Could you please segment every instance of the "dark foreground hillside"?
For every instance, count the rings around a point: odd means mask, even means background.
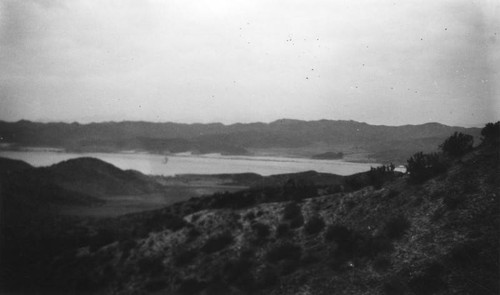
[[[476,149],[450,159],[447,168],[423,180],[413,181],[406,175],[389,172],[373,172],[346,178],[324,176],[311,173],[301,175],[308,180],[278,178],[280,186],[262,185],[240,192],[219,194],[178,203],[163,209],[101,220],[62,219],[33,208],[25,220],[37,220],[39,224],[33,225],[18,223],[19,234],[10,234],[11,240],[2,241],[2,290],[13,293],[134,294],[483,294],[498,294],[500,269],[499,158],[498,147],[482,145]],[[26,256],[12,247],[24,247]],[[29,169],[17,162],[14,169]],[[4,255],[18,252],[16,257]]]

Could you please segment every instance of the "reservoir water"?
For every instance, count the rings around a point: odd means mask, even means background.
[[[0,157],[3,157],[22,160],[36,167],[47,166],[66,160],[81,157],[94,157],[112,164],[122,169],[131,169],[139,171],[145,174],[170,176],[180,174],[211,174],[252,172],[262,175],[268,175],[299,172],[311,170],[342,175],[348,175],[369,170],[371,166],[378,166],[378,164],[345,162],[338,160],[318,160],[299,158],[271,157],[236,156],[225,156],[217,154],[199,155],[180,154],[168,155],[168,162],[165,164],[165,156],[145,153],[71,153],[51,151],[30,151],[0,151]]]

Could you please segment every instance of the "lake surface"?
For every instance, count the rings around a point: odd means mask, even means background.
[[[348,175],[369,170],[371,166],[378,166],[378,164],[344,162],[339,160],[318,160],[295,158],[238,156],[224,156],[216,154],[202,155],[195,155],[181,154],[168,156],[168,163],[164,163],[165,156],[143,153],[71,153],[51,151],[0,151],[0,157],[3,157],[22,160],[34,166],[48,166],[66,160],[81,157],[94,157],[112,164],[122,169],[134,169],[146,174],[169,176],[179,174],[211,174],[252,172],[262,175],[268,175],[290,173],[312,170],[319,172],[331,173],[341,175]]]

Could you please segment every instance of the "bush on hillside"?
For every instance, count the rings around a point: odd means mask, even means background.
[[[230,294],[230,290],[229,287],[226,282],[222,281],[222,280],[219,276],[215,276],[209,283],[204,292],[208,295]]]
[[[258,222],[252,225],[252,228],[257,238],[262,239],[263,239],[269,236],[270,234],[270,229],[269,225]]]
[[[449,192],[444,196],[443,201],[444,204],[448,209],[453,210],[455,209],[466,200],[466,196],[463,194],[459,193],[455,191],[450,191],[452,192]]]
[[[142,257],[138,262],[139,271],[142,273],[148,273],[152,275],[156,275],[164,271],[164,266],[160,258],[158,257],[151,257],[147,256],[149,257]]]
[[[270,235],[271,231],[269,225],[262,223],[258,222],[252,225],[252,235],[250,241],[253,244],[257,245],[262,244],[268,241],[267,238]]]
[[[245,220],[250,220],[250,221],[255,219],[255,213],[252,211],[248,212],[244,217]]]
[[[309,235],[316,234],[322,231],[325,226],[325,224],[323,220],[320,216],[315,216],[311,217],[304,226],[304,232]]]
[[[313,182],[301,179],[295,179],[291,178],[284,184],[283,189],[284,195],[286,199],[295,201],[299,201],[305,198],[317,196],[318,194],[317,189]]]
[[[375,189],[380,189],[384,183],[386,181],[390,179],[394,176],[394,171],[395,167],[392,163],[388,165],[384,165],[377,167],[370,167],[370,171],[368,172],[368,176],[370,185],[374,186]]]
[[[105,229],[101,229],[99,230],[98,230],[97,234],[91,237],[90,240],[89,247],[90,245],[90,251],[93,252],[104,246],[113,242],[116,240],[116,233],[111,230]]]
[[[433,177],[446,171],[447,169],[447,165],[443,158],[438,153],[426,154],[419,152],[414,154],[411,158],[407,160],[407,171],[410,176],[410,181],[416,183],[420,183],[425,181]]]
[[[389,238],[394,239],[402,237],[406,231],[410,228],[411,224],[409,220],[405,216],[401,215],[398,215],[388,220],[385,224],[383,230],[384,235],[388,237]]]
[[[317,263],[321,261],[321,259],[315,252],[311,251],[312,252],[305,253],[300,261],[301,265],[309,265]]]
[[[386,271],[390,268],[392,264],[390,258],[390,256],[386,255],[379,255],[373,259],[373,266],[375,270],[380,271]]]
[[[179,294],[183,294],[187,295],[192,294],[197,294],[207,287],[208,285],[206,282],[200,281],[194,278],[189,278],[182,281],[179,286],[178,291]]]
[[[174,231],[180,230],[187,224],[185,220],[181,217],[172,214],[166,213],[162,213],[160,214],[154,214],[144,222],[144,226],[143,230],[146,230],[146,232],[151,232],[151,231],[155,232],[160,231],[167,229]]]
[[[295,202],[291,202],[286,205],[283,211],[283,219],[287,220],[291,220],[296,217],[300,215],[302,215],[301,207]]]
[[[223,249],[233,242],[233,238],[230,232],[227,231],[220,234],[210,237],[206,242],[201,249],[204,252],[208,254],[219,251]]]
[[[258,288],[263,289],[273,286],[278,280],[278,276],[276,272],[272,267],[268,266],[266,266],[257,273],[256,278],[256,283]]]
[[[440,264],[435,262],[430,265],[420,274],[411,279],[408,283],[411,290],[416,294],[433,294],[437,292],[446,288],[446,284],[442,277],[446,269]]]
[[[197,228],[193,227],[192,227],[188,230],[186,238],[186,242],[191,242],[193,241],[201,235],[201,233]]]
[[[237,283],[241,283],[246,280],[245,276],[249,273],[252,266],[252,261],[247,258],[238,258],[240,259],[228,261],[224,266],[223,270],[224,272],[224,276],[226,281],[232,284]]]
[[[500,143],[500,121],[495,122],[497,123],[487,123],[485,127],[481,130],[482,142],[483,144],[490,145],[498,146]]]
[[[352,235],[352,231],[346,227],[342,225],[329,225],[325,233],[324,237],[326,241],[334,241],[338,243],[344,243],[344,241],[348,241]]]
[[[266,257],[269,262],[275,263],[282,260],[289,259],[293,260],[296,259],[300,259],[301,254],[302,250],[300,246],[287,242],[286,242],[275,245],[267,252]]]
[[[291,229],[295,229],[301,227],[304,223],[304,219],[302,214],[299,215],[293,218],[290,222],[290,227]]]
[[[277,226],[276,231],[276,237],[280,238],[284,237],[288,235],[290,231],[290,226],[286,223],[281,223]]]
[[[175,252],[174,254],[174,264],[177,266],[183,266],[191,263],[196,256],[197,255],[197,251],[192,249],[188,249],[182,248]]]
[[[281,264],[281,269],[280,274],[283,275],[288,275],[296,271],[300,265],[298,260],[294,259],[285,259]]]
[[[146,291],[151,292],[159,291],[160,290],[165,289],[168,285],[167,281],[163,280],[165,279],[155,278],[157,279],[152,279],[146,282],[144,287]]]
[[[459,157],[467,153],[473,149],[473,143],[474,141],[473,136],[466,134],[456,132],[448,138],[439,146],[443,153],[449,156],[454,157]]]
[[[389,279],[385,282],[384,283],[382,287],[384,294],[389,295],[394,295],[407,294],[407,287],[405,282],[404,279],[398,276],[394,276]]]

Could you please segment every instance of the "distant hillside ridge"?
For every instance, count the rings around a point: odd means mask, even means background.
[[[384,162],[402,160],[418,150],[431,151],[450,134],[457,132],[470,134],[477,138],[481,129],[448,126],[437,123],[429,123],[418,125],[390,126],[374,125],[353,121],[336,121],[330,120],[308,121],[283,119],[268,123],[255,123],[224,125],[220,123],[202,124],[159,123],[145,122],[110,122],[85,124],[73,123],[39,123],[27,121],[9,122],[0,121],[0,144],[13,148],[30,146],[57,147],[71,151],[92,152],[111,152],[127,150],[141,150],[156,153],[181,152],[234,154],[248,154],[256,151],[279,149],[286,155],[293,154],[307,157],[328,152],[342,152],[347,156],[354,154],[363,154],[364,160],[371,158]]]

